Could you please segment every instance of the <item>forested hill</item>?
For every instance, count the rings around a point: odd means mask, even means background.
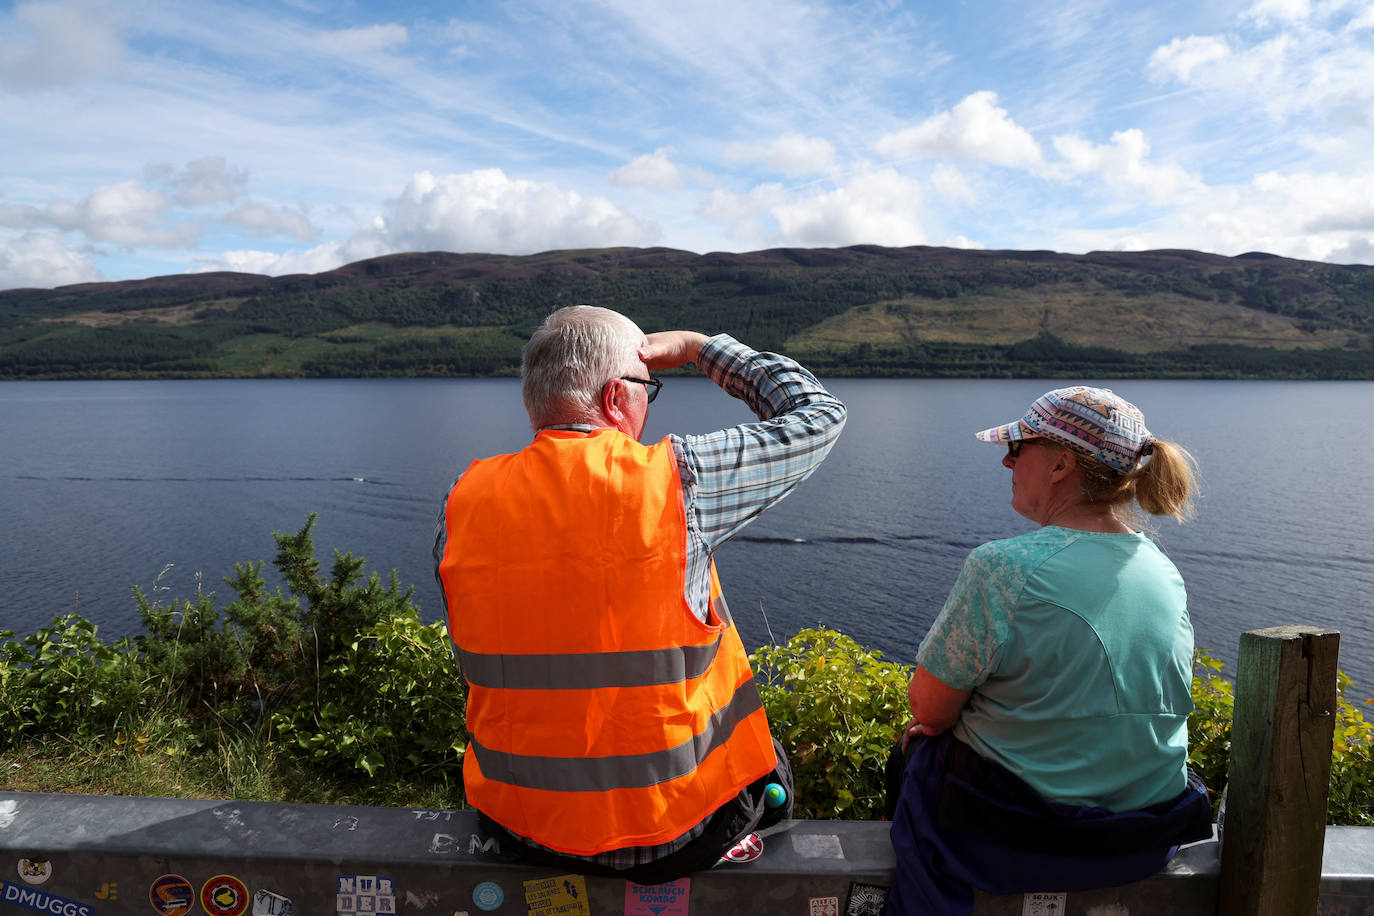
[[[275,277],[235,273],[188,274],[143,280],[0,292],[0,379],[39,378],[484,375],[515,372],[524,340],[542,317],[561,304],[605,305],[629,314],[647,330],[681,327],[727,332],[756,347],[797,355],[823,375],[1374,378],[1374,267],[1332,265],[1253,253],[1231,258],[1190,251],[1061,253],[858,246],[841,249],[781,249],[739,254],[697,254],[662,248],[561,251],[521,257],[437,252],[398,254],[355,263],[326,273]]]

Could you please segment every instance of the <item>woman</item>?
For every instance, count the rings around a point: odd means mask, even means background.
[[[909,693],[913,717],[903,741],[907,759],[891,827],[898,867],[887,905],[890,913],[968,914],[973,910],[973,886],[992,893],[1075,890],[1129,883],[1156,873],[1170,860],[1178,844],[1211,836],[1207,793],[1186,767],[1193,641],[1183,582],[1174,566],[1136,527],[1138,510],[1181,520],[1189,514],[1195,483],[1191,456],[1179,446],[1152,438],[1138,409],[1109,390],[1077,386],[1049,392],[1034,402],[1024,418],[975,434],[979,440],[1008,446],[1002,462],[1012,473],[1012,507],[1042,527],[1026,535],[984,544],[971,553],[941,613],[921,645]]]

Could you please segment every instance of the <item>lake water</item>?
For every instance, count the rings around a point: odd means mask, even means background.
[[[362,555],[384,578],[395,567],[429,617],[441,606],[429,555],[440,496],[473,458],[522,447],[530,436],[514,380],[213,380],[0,383],[0,628],[29,633],[61,613],[78,611],[96,622],[108,638],[140,627],[130,586],[165,597],[192,596],[198,586],[232,599],[222,580],[238,561],[272,559],[271,531],[292,532],[317,511],[316,542],[326,567],[332,547]],[[972,546],[1031,528],[1009,508],[1009,472],[999,464],[1003,449],[975,442],[973,431],[1015,418],[1041,392],[1070,382],[1049,380],[836,380],[830,387],[851,406],[849,425],[828,461],[802,487],[725,547],[718,557],[722,580],[744,638],[751,647],[820,622],[894,658],[908,663]],[[1295,622],[1342,630],[1341,665],[1355,680],[1359,698],[1374,696],[1374,452],[1362,436],[1374,419],[1374,382],[1102,381],[1140,405],[1154,434],[1184,443],[1199,458],[1204,480],[1198,518],[1184,526],[1158,521],[1155,537],[1186,578],[1198,645],[1232,661],[1241,631]],[[670,378],[653,408],[646,439],[671,431],[702,432],[750,418],[745,409],[702,378]]]

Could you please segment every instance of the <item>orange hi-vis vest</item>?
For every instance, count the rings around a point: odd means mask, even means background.
[[[625,847],[658,845],[677,839],[777,765],[769,729],[743,646],[725,608],[713,565],[711,569],[711,613],[706,623],[694,616],[685,599],[686,522],[677,462],[668,440],[647,447],[613,428],[588,433],[545,429],[521,452],[475,461],[449,494],[446,506],[447,543],[439,568],[461,666],[469,687],[464,780],[468,802],[512,832],[560,852],[585,856]]]

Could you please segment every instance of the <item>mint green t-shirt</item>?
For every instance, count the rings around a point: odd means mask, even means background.
[[[1172,562],[1145,536],[1048,527],[1017,537],[985,543],[971,552],[942,611],[920,646],[917,662],[950,688],[974,691],[953,732],[982,756],[1004,765],[1050,800],[1127,811],[1172,799],[1185,789],[1193,641],[1183,582]]]

